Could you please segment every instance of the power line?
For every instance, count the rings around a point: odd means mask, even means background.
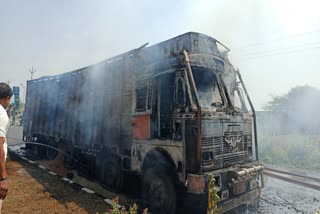
[[[246,53],[240,54],[238,55],[242,56],[247,57],[259,55],[271,54],[280,52],[280,53],[284,51],[293,51],[297,49],[300,50],[302,47],[302,49],[306,49],[314,47],[318,45],[320,45],[320,41],[316,41],[318,42],[305,43],[294,46],[281,48],[277,48],[269,50],[263,51],[264,50],[260,51]],[[312,45],[311,47],[309,46]]]
[[[320,29],[316,29],[316,30],[304,32],[302,33],[294,34],[290,36],[281,36],[275,37],[272,39],[268,41],[264,42],[260,42],[248,44],[241,47],[234,47],[230,49],[236,50],[243,49],[247,49],[249,48],[262,46],[272,42],[279,41],[287,40],[290,39],[304,35],[319,33],[320,33]]]
[[[316,47],[312,47],[300,49],[290,51],[286,51],[272,54],[268,54],[256,55],[254,57],[254,55],[250,57],[250,55],[247,59],[246,57],[247,60],[252,59],[263,57],[272,56],[286,54],[290,53],[294,53],[303,52],[309,50],[316,49],[320,48],[320,46],[314,46]]]

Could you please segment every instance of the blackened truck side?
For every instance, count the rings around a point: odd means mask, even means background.
[[[42,142],[56,147],[60,144],[67,144],[69,153],[82,161],[77,170],[95,177],[102,183],[115,189],[123,189],[128,172],[139,175],[142,181],[142,199],[151,211],[162,213],[172,213],[176,212],[177,192],[186,191],[189,196],[200,199],[203,205],[207,203],[207,179],[209,173],[214,175],[221,199],[218,203],[223,212],[260,197],[262,167],[257,160],[257,147],[254,110],[243,84],[240,74],[230,63],[227,55],[228,49],[216,40],[202,34],[190,32],[150,47],[144,46],[93,65],[63,74],[28,81],[24,129],[24,140]],[[246,102],[250,102],[251,112],[247,110]],[[47,154],[52,155],[48,149]]]

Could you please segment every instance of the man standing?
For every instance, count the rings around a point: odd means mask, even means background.
[[[7,195],[8,189],[7,174],[6,167],[5,163],[7,155],[7,145],[6,136],[10,123],[6,110],[7,106],[8,107],[11,97],[13,94],[12,90],[8,84],[4,83],[0,83],[0,212],[1,214],[2,201]]]

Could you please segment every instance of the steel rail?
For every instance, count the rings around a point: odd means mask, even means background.
[[[265,166],[264,165],[264,169],[267,170],[275,172],[284,174],[291,175],[307,179],[313,180],[320,183],[320,179],[318,178],[313,177],[305,175],[292,172],[290,172],[283,170],[272,168]]]
[[[265,175],[276,178],[277,179],[292,183],[306,187],[314,189],[320,191],[320,179],[308,176],[295,173],[277,169],[274,169],[269,167],[265,167],[264,171],[263,171]]]

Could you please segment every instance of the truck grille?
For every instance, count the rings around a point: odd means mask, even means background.
[[[206,137],[208,136],[202,138],[202,162],[204,170],[209,170],[221,168],[230,166],[231,164],[240,163],[244,163],[248,156],[248,147],[251,143],[251,134],[245,133],[244,135],[242,131],[236,132],[225,132],[223,136],[218,136]]]

